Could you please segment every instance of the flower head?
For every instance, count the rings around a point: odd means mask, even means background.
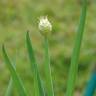
[[[39,25],[39,29],[41,32],[41,34],[49,35],[47,34],[50,33],[51,30],[52,32],[52,26],[47,17],[48,16],[44,16],[40,18]]]

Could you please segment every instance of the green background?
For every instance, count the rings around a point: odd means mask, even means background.
[[[4,96],[4,94],[8,85],[8,83],[10,78],[10,74],[4,63],[2,56],[1,48],[2,44],[6,44],[7,50],[12,60],[16,65],[17,70],[23,81],[28,90],[29,94],[34,94],[33,82],[32,73],[30,69],[30,66],[28,58],[27,49],[26,51],[25,36],[27,31],[30,31],[30,34],[36,55],[36,57],[38,61],[39,70],[44,81],[43,63],[44,59],[43,42],[44,44],[43,38],[40,33],[38,27],[39,20],[40,16],[48,16],[49,20],[52,24],[53,27],[52,34],[49,39],[50,48],[51,62],[52,73],[54,86],[55,94],[55,96],[63,96],[66,90],[66,86],[68,74],[68,70],[70,66],[70,61],[73,48],[74,44],[74,40],[79,21],[80,13],[80,11],[82,3],[80,0],[0,0],[0,96]],[[75,93],[81,93],[85,87],[89,78],[93,68],[96,63],[96,29],[95,25],[96,21],[96,1],[94,0],[89,0],[88,8],[87,19],[84,36],[80,55],[79,64],[79,71],[77,76],[76,91]],[[13,96],[18,93],[14,87],[14,94]],[[75,95],[78,96],[80,95]]]

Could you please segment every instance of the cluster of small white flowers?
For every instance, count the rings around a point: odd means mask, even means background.
[[[39,21],[39,30],[42,31],[52,31],[52,26],[47,17],[48,16],[42,16]]]

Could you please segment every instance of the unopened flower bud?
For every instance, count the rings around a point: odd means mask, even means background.
[[[39,29],[42,35],[47,36],[51,33],[52,29],[52,26],[47,17],[48,16],[44,16],[40,18],[39,25]]]

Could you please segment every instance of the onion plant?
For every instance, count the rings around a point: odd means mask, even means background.
[[[83,4],[81,12],[80,20],[79,25],[77,32],[76,39],[75,38],[75,43],[72,56],[70,70],[69,71],[69,75],[67,89],[66,96],[73,96],[73,92],[75,87],[76,76],[78,71],[78,62],[80,51],[80,49],[82,41],[84,30],[86,17],[87,5],[87,0],[83,0]]]
[[[43,66],[45,75],[45,81],[42,80],[39,70],[36,58],[35,57],[34,49],[31,40],[29,33],[30,32],[27,32],[26,37],[26,44],[29,58],[30,62],[30,64],[33,75],[32,75],[34,79],[34,84],[33,86],[35,90],[35,96],[54,96],[54,92],[52,78],[51,70],[50,59],[50,55],[49,44],[48,40],[51,34],[52,29],[52,25],[51,24],[47,18],[46,16],[40,18],[39,27],[40,32],[44,39],[44,53],[45,51],[44,58],[45,56],[45,61]],[[68,80],[67,88],[66,92],[66,96],[73,96],[73,94],[75,87],[76,78],[78,71],[78,62],[80,51],[80,49],[82,41],[85,25],[86,16],[87,6],[87,0],[83,0],[83,3],[81,13],[80,20],[77,32],[75,33],[77,34],[75,39],[75,43],[72,56],[71,63],[69,71]],[[11,77],[12,77],[8,86],[5,96],[13,96],[11,95],[13,87],[15,87],[17,88],[19,96],[28,96],[27,90],[26,89],[18,73],[15,68],[13,63],[11,61],[4,45],[3,44],[2,49],[3,55],[5,63],[10,72]],[[46,83],[43,83],[44,82]],[[13,85],[14,83],[14,86]]]

